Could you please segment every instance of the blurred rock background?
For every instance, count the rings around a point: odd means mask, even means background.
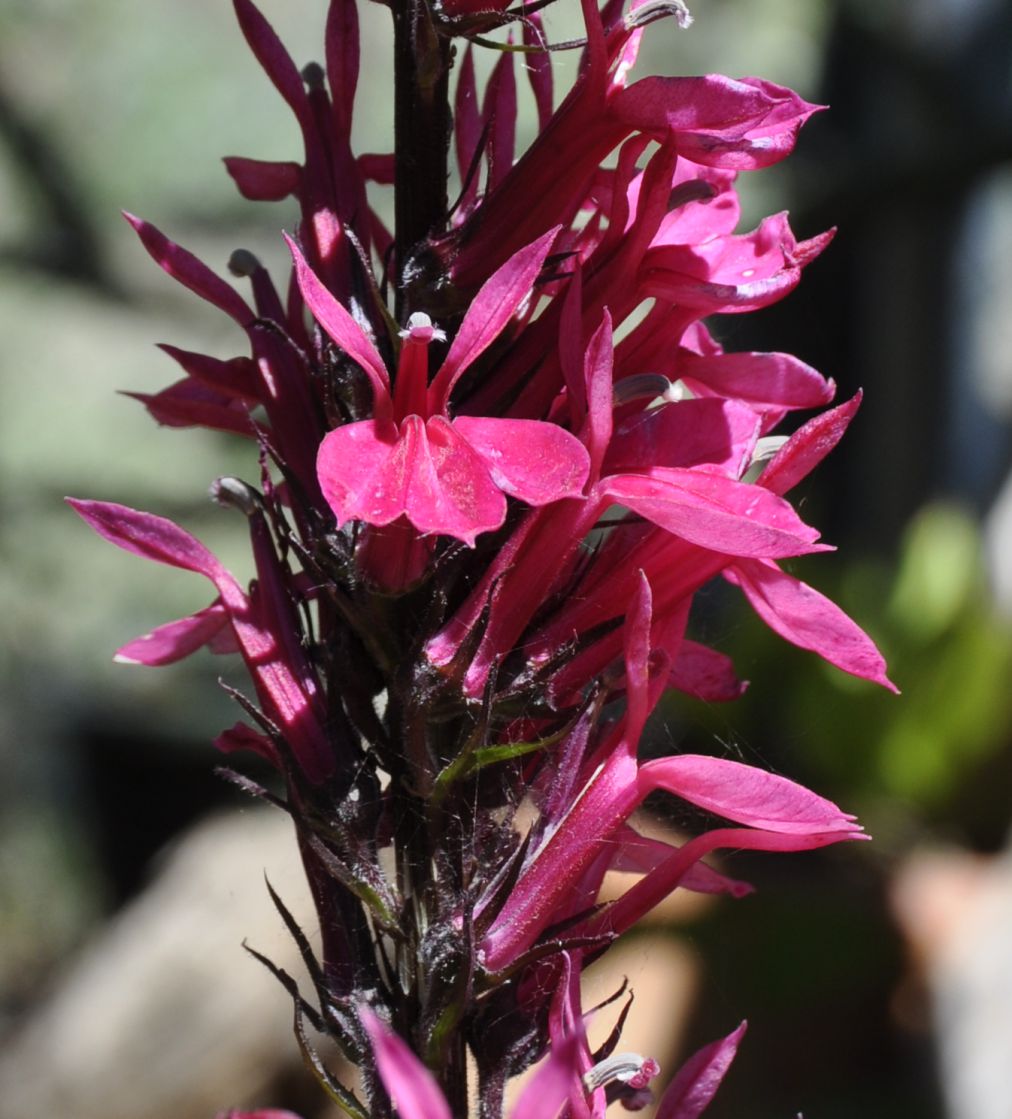
[[[1007,848],[1012,766],[1012,9],[999,0],[697,0],[691,31],[651,27],[641,71],[759,73],[833,106],[808,124],[794,158],[742,184],[751,217],[788,206],[800,237],[838,224],[839,238],[782,306],[718,324],[728,347],[790,350],[837,379],[842,399],[863,385],[867,398],[847,440],[803,492],[803,511],[841,551],[796,569],[849,610],[881,642],[903,696],[881,695],[777,641],[724,589],[708,594],[697,625],[735,660],[753,687],[737,704],[718,708],[672,699],[654,733],[666,747],[725,753],[793,775],[860,813],[876,843],[791,858],[739,857],[734,873],[757,882],[758,895],[734,904],[667,909],[630,949],[646,969],[634,1022],[683,1054],[749,1016],[752,1028],[711,1115],[998,1119],[1012,1118],[1012,885]],[[236,664],[203,656],[162,671],[113,666],[110,653],[127,639],[206,603],[202,581],[132,560],[91,537],[60,502],[65,493],[119,500],[178,518],[247,575],[242,527],[205,500],[207,484],[220,473],[251,473],[242,448],[213,433],[159,430],[121,390],[154,391],[171,380],[171,365],[151,344],[163,340],[229,357],[241,342],[215,312],[179,291],[152,266],[116,213],[123,206],[149,218],[220,270],[235,246],[281,263],[278,230],[294,223],[291,209],[243,203],[217,160],[222,154],[296,158],[295,125],[246,50],[226,0],[0,0],[0,972],[0,1117],[208,1119],[216,1105],[265,1102],[312,1111],[281,991],[240,946],[244,936],[282,959],[289,950],[261,885],[264,868],[286,898],[302,894],[286,833],[214,777],[210,737],[235,716],[214,678],[242,683]],[[360,151],[389,147],[386,10],[364,4],[364,74],[355,123]],[[262,5],[300,64],[318,56],[325,0],[264,0]],[[558,0],[554,26],[571,28],[570,0]],[[557,55],[558,89],[576,57]]]

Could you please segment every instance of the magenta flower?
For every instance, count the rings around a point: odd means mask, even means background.
[[[340,525],[353,519],[381,527],[404,517],[420,532],[454,536],[473,547],[477,534],[500,527],[506,515],[505,493],[537,507],[581,493],[589,468],[585,449],[568,431],[541,421],[465,416],[449,419],[449,398],[457,381],[506,328],[530,294],[556,234],[554,230],[515,254],[485,282],[467,311],[444,360],[429,385],[428,346],[439,336],[425,312],[415,312],[404,332],[393,394],[382,359],[362,329],[309,269],[297,246],[290,242],[302,296],[332,340],[363,369],[372,384],[374,418],[344,425],[330,432],[320,445],[316,466],[322,491]]]
[[[720,847],[791,851],[811,849],[862,836],[860,827],[832,803],[783,778],[725,759],[684,755],[638,765],[634,751],[647,716],[662,694],[668,662],[662,654],[651,671],[651,593],[643,575],[626,624],[625,649],[627,712],[613,731],[605,753],[591,753],[572,779],[573,799],[563,814],[547,811],[542,844],[535,842],[511,893],[490,924],[479,950],[483,967],[496,972],[512,966],[545,928],[556,925],[592,903],[605,871],[630,843],[615,844],[614,839],[633,812],[651,792],[661,789],[745,827],[716,829],[671,852],[609,909],[585,922],[587,936],[624,931],[675,888],[703,856]],[[729,892],[739,893],[739,883],[726,883]],[[570,935],[584,934],[579,924]]]
[[[579,1008],[577,973],[572,971],[559,986],[560,995],[551,1018],[552,1045],[548,1055],[509,1111],[510,1119],[556,1119],[565,1106],[572,1119],[603,1119],[608,1102],[605,1086],[617,1088],[612,1098],[624,1099],[632,1110],[651,1100],[647,1085],[660,1069],[655,1061],[632,1054],[614,1054],[592,1065]],[[370,1039],[379,1076],[401,1119],[452,1119],[453,1114],[433,1076],[409,1047],[370,1010],[364,1007],[360,1013]],[[656,1114],[663,1119],[697,1119],[711,1101],[730,1066],[746,1027],[745,1022],[729,1035],[700,1049],[683,1065],[660,1100]]]
[[[264,527],[255,514],[251,519],[261,581],[252,597],[243,592],[236,580],[200,542],[167,519],[109,503],[68,499],[74,510],[100,535],[120,547],[139,556],[204,575],[216,586],[219,596],[211,606],[188,619],[173,622],[127,644],[118,655],[121,659],[146,664],[164,664],[181,658],[205,644],[242,652],[267,718],[274,724],[308,778],[317,782],[329,775],[335,764],[334,744],[324,732],[324,717],[315,678],[297,641],[283,639],[296,633],[288,605],[269,565],[273,557],[261,546]],[[260,750],[274,756],[268,742]]]
[[[580,0],[587,41],[572,87],[555,109],[552,55],[537,9],[476,0],[392,4],[394,152],[353,150],[352,119],[359,65],[357,0],[329,0],[322,60],[300,71],[252,0],[233,0],[239,24],[257,60],[294,115],[302,145],[298,161],[229,157],[225,169],[247,199],[298,202],[289,272],[278,285],[252,253],[237,249],[228,265],[248,296],[144,220],[127,218],[159,267],[238,326],[247,350],[228,359],[163,345],[183,375],[161,392],[134,394],[161,425],[205,427],[246,440],[256,483],[219,478],[214,499],[246,516],[256,577],[245,587],[192,535],[166,519],[102,501],[70,502],[94,531],[130,553],[203,575],[216,589],[211,603],[123,645],[118,660],[164,666],[203,648],[243,657],[254,695],[229,688],[245,715],[214,740],[225,753],[255,752],[277,771],[264,786],[229,770],[231,780],[289,813],[319,922],[303,931],[272,886],[269,892],[303,959],[304,985],[260,955],[293,999],[297,1046],[327,1095],[354,1119],[465,1119],[475,1098],[485,1119],[501,1116],[508,1079],[537,1064],[512,1119],[603,1119],[609,1104],[645,1105],[657,1061],[618,1049],[618,1034],[592,1053],[580,997],[581,970],[675,888],[743,898],[752,888],[704,861],[716,849],[800,852],[865,837],[852,815],[792,780],[722,757],[680,753],[640,762],[637,748],[648,717],[669,688],[719,703],[745,689],[729,657],[694,637],[695,596],[718,577],[735,586],[771,630],[849,673],[893,689],[874,641],[829,600],[785,570],[785,561],[829,549],[787,498],[843,437],[860,396],[815,415],[786,438],[775,433],[788,413],[831,405],[835,384],[790,354],[726,352],[704,321],[712,314],[746,314],[788,296],[833,231],[799,242],[782,212],[741,233],[736,178],[785,158],[816,106],[762,78],[629,76],[648,22],[667,14],[689,24],[683,4]],[[659,1119],[696,1119],[709,1103],[739,1044],[745,1024],[687,1061],[659,1102]],[[516,52],[502,49],[481,89],[474,54],[491,30],[514,23],[537,113],[539,137],[518,157]],[[715,818],[676,845],[638,833],[632,814],[658,792]],[[345,1082],[314,1046],[321,1035],[362,1071],[357,1086]],[[609,869],[638,876],[617,899],[605,903],[600,889]],[[392,186],[394,225],[387,230],[372,195]],[[294,1119],[287,1112],[222,1112],[227,1119]],[[451,149],[459,170],[456,199],[447,196]]]

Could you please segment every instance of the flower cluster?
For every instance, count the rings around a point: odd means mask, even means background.
[[[789,293],[831,235],[798,242],[782,213],[741,234],[735,176],[786,157],[814,106],[769,81],[714,76],[629,78],[646,24],[665,14],[689,22],[681,4],[582,1],[585,36],[576,82],[556,109],[542,6],[392,0],[396,141],[392,155],[352,152],[351,121],[360,58],[355,0],[330,0],[323,59],[300,72],[252,0],[234,0],[242,33],[300,126],[305,153],[299,163],[227,158],[226,168],[246,198],[298,203],[290,279],[281,291],[251,253],[234,253],[230,270],[249,281],[249,299],[150,224],[129,216],[145,248],[168,274],[232,318],[248,338],[248,353],[225,360],[164,345],[183,378],[141,401],[160,424],[220,429],[249,440],[260,459],[258,484],[219,478],[212,496],[247,518],[257,578],[246,588],[193,536],[166,519],[105,502],[70,502],[99,534],[132,553],[206,576],[216,593],[208,607],[126,644],[120,660],[163,666],[202,648],[243,656],[257,699],[236,696],[249,717],[218,736],[221,751],[255,751],[277,770],[283,795],[244,783],[290,813],[319,915],[319,954],[273,895],[305,957],[315,1001],[279,972],[295,999],[298,1041],[324,1087],[350,1116],[463,1119],[473,1087],[484,1119],[501,1115],[507,1079],[544,1060],[512,1114],[519,1119],[601,1116],[611,1101],[642,1105],[656,1062],[588,1046],[579,996],[580,971],[675,887],[740,896],[750,889],[702,861],[720,847],[796,852],[862,836],[851,815],[789,780],[725,758],[681,754],[641,763],[636,751],[646,720],[667,688],[719,702],[743,691],[729,658],[690,637],[694,594],[718,576],[735,586],[772,630],[851,674],[891,687],[876,647],[834,604],[784,570],[783,561],[827,548],[784,497],[837,444],[858,406],[857,398],[817,415],[785,439],[771,434],[787,413],[829,405],[835,386],[790,354],[725,352],[703,320],[761,308]],[[516,22],[541,133],[518,159],[514,150],[518,95],[513,41],[504,48],[479,98],[470,40]],[[686,1119],[703,1110],[733,1056],[742,1029],[694,1056],[665,1093],[658,1115]],[[637,833],[632,813],[659,789],[718,819],[678,847]],[[364,1101],[318,1058],[306,1027],[330,1036],[363,1072]],[[607,870],[638,871],[638,881],[607,906],[597,896]],[[373,203],[388,185],[395,189],[392,233]],[[446,198],[451,146],[459,195]]]

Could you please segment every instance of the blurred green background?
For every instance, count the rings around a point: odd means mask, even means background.
[[[833,108],[810,122],[791,161],[741,183],[749,217],[789,207],[799,237],[838,224],[839,238],[784,305],[716,325],[728,348],[793,351],[839,382],[841,400],[863,385],[866,401],[843,446],[801,493],[802,511],[840,550],[796,570],[850,612],[881,644],[903,696],[894,698],[843,676],[768,634],[733,595],[716,589],[702,599],[697,625],[753,683],[743,700],[723,708],[670,699],[659,744],[731,754],[801,779],[861,815],[876,843],[797,859],[741,858],[734,871],[760,885],[757,897],[718,907],[673,932],[698,950],[702,986],[690,1035],[702,1042],[750,1016],[751,1034],[712,1115],[909,1116],[969,1118],[945,1018],[947,946],[902,899],[919,853],[945,848],[958,866],[999,867],[1012,796],[1012,488],[1012,11],[988,0],[698,0],[689,32],[660,23],[647,33],[639,72],[763,74]],[[60,502],[65,493],[121,501],[179,518],[241,574],[248,574],[240,527],[204,496],[214,476],[254,469],[226,436],[154,428],[140,405],[115,390],[156,391],[173,378],[156,340],[230,357],[242,344],[214,311],[178,290],[152,266],[116,210],[138,211],[220,270],[235,246],[280,264],[278,231],[295,223],[291,207],[259,207],[239,199],[218,157],[299,158],[295,125],[247,51],[226,1],[0,0],[0,765],[0,1034],[14,1039],[81,950],[151,877],[152,859],[180,829],[235,798],[213,775],[208,739],[235,714],[213,679],[242,682],[236,666],[201,656],[162,672],[113,666],[110,653],[127,639],[207,603],[200,580],[130,560],[92,538]],[[357,150],[387,151],[391,132],[385,9],[363,5],[365,61],[356,114]],[[300,64],[319,56],[324,0],[264,0],[263,8]],[[958,874],[924,888],[951,919],[974,908],[965,893],[944,894]],[[572,28],[571,0],[558,0],[549,27]],[[576,56],[556,55],[557,90],[566,87]]]

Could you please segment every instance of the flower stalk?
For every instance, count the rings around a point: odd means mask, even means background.
[[[412,286],[411,275],[423,266],[417,255],[421,247],[444,232],[447,215],[448,156],[451,134],[449,87],[452,40],[437,33],[433,16],[425,0],[392,0],[394,57],[395,203],[394,252],[402,280],[395,286],[400,300],[394,311],[398,321],[404,321],[415,308],[405,304]]]
[[[246,518],[256,578],[245,587],[195,537],[164,518],[105,501],[70,500],[93,530],[132,554],[203,576],[215,589],[209,605],[124,644],[118,659],[155,667],[204,649],[244,659],[253,694],[233,693],[245,717],[214,740],[220,752],[259,755],[277,775],[270,790],[232,772],[233,779],[289,814],[316,908],[319,936],[300,929],[274,886],[270,894],[301,952],[313,990],[304,991],[256,952],[294,998],[297,1045],[322,1088],[352,1119],[461,1119],[501,1119],[509,1080],[536,1064],[513,1119],[600,1119],[610,1105],[643,1106],[658,1068],[653,1057],[617,1052],[624,1010],[604,1047],[591,1051],[580,994],[581,973],[674,888],[743,897],[752,889],[703,861],[719,848],[797,852],[864,837],[852,815],[792,781],[722,757],[680,754],[641,763],[637,748],[648,718],[669,690],[721,703],[745,689],[728,657],[692,636],[693,597],[715,578],[731,583],[773,631],[846,671],[892,689],[881,655],[864,632],[828,600],[785,570],[784,562],[828,549],[786,498],[843,437],[860,397],[821,412],[785,437],[774,432],[788,414],[830,405],[836,386],[790,354],[727,353],[704,322],[713,313],[746,313],[787,296],[832,234],[798,241],[782,213],[741,234],[735,178],[787,157],[814,105],[762,79],[630,77],[644,28],[667,14],[688,25],[684,6],[580,2],[586,34],[576,81],[555,109],[549,44],[537,5],[518,12],[493,2],[391,0],[395,151],[355,154],[350,139],[359,57],[357,0],[329,0],[322,64],[298,69],[253,0],[234,0],[239,25],[268,78],[292,110],[304,145],[301,163],[228,157],[225,168],[248,199],[295,202],[290,275],[278,286],[256,258],[240,249],[229,262],[248,297],[146,221],[128,217],[146,250],[169,275],[228,316],[245,335],[247,351],[225,360],[165,345],[184,376],[158,394],[135,394],[159,423],[221,430],[250,443],[253,481],[222,477],[211,489],[217,503]],[[695,1119],[710,1100],[742,1036],[743,1026],[689,1059],[659,1103],[662,1119]],[[480,97],[472,52],[509,23],[518,23],[541,134],[524,154],[515,152],[518,89],[514,52],[503,48]],[[705,822],[676,846],[640,834],[634,813],[657,791],[698,808]],[[362,1094],[343,1083],[318,1054],[324,1035],[361,1071]],[[619,899],[605,904],[600,885],[611,868],[640,875]],[[394,231],[385,228],[376,197],[392,187]],[[462,187],[452,207],[446,193],[451,152]]]

